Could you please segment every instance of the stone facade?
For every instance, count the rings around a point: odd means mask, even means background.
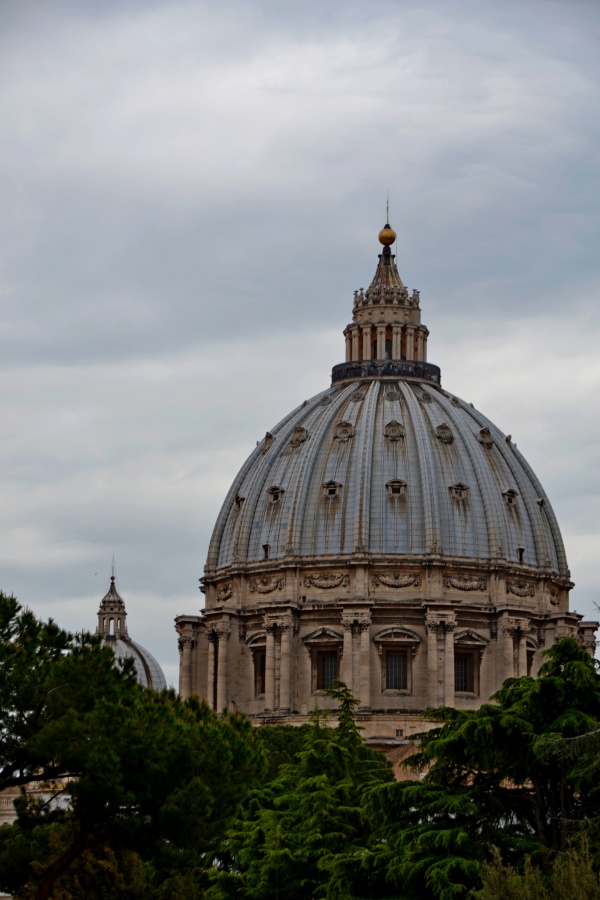
[[[359,713],[366,738],[382,746],[396,746],[424,727],[419,717],[423,709],[445,705],[472,709],[491,696],[507,677],[537,673],[543,648],[566,635],[573,635],[593,652],[596,625],[569,611],[570,576],[556,518],[536,476],[510,439],[473,407],[442,389],[439,369],[426,361],[427,329],[421,323],[418,292],[408,293],[400,279],[390,247],[392,231],[387,225],[379,237],[384,246],[371,287],[355,293],[352,323],[346,329],[346,362],[334,367],[331,388],[297,408],[261,441],[234,481],[215,526],[202,583],[207,602],[202,616],[178,616],[181,695],[200,694],[216,709],[237,708],[258,721],[304,722],[316,702],[323,709],[333,705],[325,690],[335,676],[349,684],[359,701]]]

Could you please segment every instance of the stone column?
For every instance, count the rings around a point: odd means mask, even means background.
[[[426,618],[426,626],[428,641],[429,705],[434,706],[450,705],[454,699],[454,654],[453,633],[455,626],[455,616],[451,613],[445,614],[429,614]]]
[[[527,675],[527,654],[526,637],[529,625],[529,620],[522,618],[513,619],[508,625],[514,638],[515,649],[514,658],[515,662],[516,676],[521,677]]]
[[[510,618],[505,616],[501,630],[502,638],[502,672],[501,681],[515,676],[514,629],[514,623]]]
[[[422,329],[418,329],[417,336],[417,361],[423,361],[423,333]]]
[[[386,329],[385,325],[378,325],[377,328],[377,359],[385,359],[385,335]]]
[[[275,626],[272,622],[266,626],[266,651],[265,674],[265,710],[272,711],[275,707]]]
[[[401,327],[394,324],[392,331],[392,356],[395,361],[401,359]]]
[[[343,636],[342,664],[341,679],[348,687],[352,692],[353,688],[353,627],[354,617],[342,615],[342,625],[344,629]]]
[[[220,713],[227,709],[228,703],[228,692],[227,643],[230,633],[228,626],[221,626],[217,628],[218,642],[217,673],[217,692],[216,711]]]
[[[192,695],[192,679],[191,675],[192,661],[192,651],[195,645],[194,640],[190,637],[186,636],[179,639],[179,647],[181,655],[181,669],[180,688],[179,692],[182,699],[186,699]]]
[[[445,640],[445,646],[444,650],[445,656],[445,678],[444,705],[449,706],[453,706],[455,697],[455,680],[454,657],[454,634],[455,622],[447,622],[444,624]]]
[[[406,333],[406,360],[414,360],[415,355],[414,352],[414,327],[408,325]]]
[[[428,682],[428,706],[433,707],[438,707],[438,683],[437,650],[437,622],[429,617],[426,620],[427,644],[427,660]]]
[[[210,631],[208,634],[208,655],[207,690],[207,695],[206,699],[210,708],[214,708],[215,680],[215,661],[216,657],[215,650],[216,635],[214,631]]]
[[[370,712],[371,704],[370,663],[370,617],[361,617],[358,622],[360,629],[360,669],[359,692],[359,711]]]
[[[524,632],[520,632],[518,639],[518,677],[522,677],[527,675],[527,653],[526,636]]]
[[[427,362],[427,334],[424,334],[423,337],[423,362]]]
[[[362,345],[363,343],[362,358],[364,360],[371,360],[371,325],[367,326],[362,326]]]
[[[360,359],[360,334],[358,326],[354,325],[352,328],[352,360],[355,361]]]
[[[291,623],[285,622],[280,626],[281,634],[280,678],[280,690],[279,707],[282,712],[288,712],[291,708],[291,647],[292,627]]]
[[[352,357],[352,340],[351,329],[347,328],[344,332],[345,340],[345,347],[346,353],[345,358],[346,362],[351,361]]]

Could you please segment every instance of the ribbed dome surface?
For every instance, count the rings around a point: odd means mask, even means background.
[[[116,638],[106,637],[105,642],[112,648],[117,660],[132,658],[135,666],[138,681],[142,686],[151,688],[160,691],[166,688],[166,681],[160,665],[149,651],[127,637],[121,636]]]
[[[470,405],[424,381],[378,379],[335,386],[303,404],[280,422],[251,455],[234,481],[215,526],[207,562],[207,570],[292,557],[308,558],[350,554],[423,556],[429,554],[483,560],[504,559],[567,574],[567,563],[557,521],[539,481],[521,454],[497,427]]]

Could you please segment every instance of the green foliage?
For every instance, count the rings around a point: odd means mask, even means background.
[[[600,679],[593,660],[571,639],[549,649],[538,678],[509,679],[491,701],[475,711],[432,710],[433,729],[421,735],[419,751],[410,761],[425,777],[396,784],[386,759],[366,745],[355,722],[356,700],[341,682],[331,692],[338,704],[335,728],[316,709],[307,727],[263,726],[254,730],[246,718],[233,714],[219,715],[194,698],[183,703],[172,691],[159,694],[139,687],[131,666],[116,665],[112,652],[89,635],[72,636],[51,622],[42,623],[13,599],[0,594],[0,787],[56,785],[54,802],[38,800],[26,793],[18,800],[18,822],[0,829],[0,887],[26,900],[122,897],[131,900],[248,900],[323,898],[392,898],[406,900],[453,900],[457,898],[549,900],[584,900],[600,896],[593,855],[600,847]]]
[[[580,849],[573,849],[559,855],[550,867],[547,875],[533,865],[528,857],[525,860],[522,874],[511,866],[503,865],[498,849],[494,847],[492,860],[482,871],[483,889],[476,894],[477,900],[596,900],[600,895],[600,876],[595,872],[588,844],[584,841]]]
[[[364,744],[353,718],[353,710],[356,702],[345,685],[337,683],[331,693],[339,702],[337,728],[331,728],[323,724],[320,716],[314,716],[295,763],[283,765],[277,778],[252,794],[245,806],[243,815],[227,837],[227,857],[221,857],[219,867],[212,871],[213,885],[206,896],[214,899],[230,897],[298,899],[309,897],[351,897],[350,887],[362,865],[362,849],[369,835],[362,808],[362,796],[366,787],[392,780],[391,770],[385,759]]]
[[[152,861],[153,883],[162,884],[175,871],[191,868],[205,855],[215,851],[244,794],[262,774],[262,751],[248,720],[238,714],[219,716],[198,700],[181,701],[173,692],[158,693],[139,687],[131,670],[118,667],[111,652],[90,637],[73,638],[50,623],[41,623],[10,598],[0,598],[0,622],[7,645],[0,648],[3,732],[0,742],[3,785],[32,783],[51,777],[59,780],[60,804],[22,798],[16,825],[0,831],[0,887],[14,890],[27,884],[38,898],[49,896],[53,886],[75,862],[105,846],[107,854],[134,850],[142,860]]]
[[[510,864],[521,864],[528,853],[534,862],[543,858],[547,850],[564,851],[581,823],[600,814],[597,778],[591,777],[596,770],[588,761],[559,754],[557,747],[579,735],[596,730],[600,719],[600,680],[593,659],[570,638],[548,650],[538,678],[508,679],[491,702],[472,712],[446,708],[433,711],[427,716],[444,724],[420,736],[420,752],[410,760],[417,769],[428,771],[422,782],[405,782],[373,789],[368,798],[374,826],[379,822],[379,844],[372,850],[373,864],[397,890],[411,891],[415,896],[449,898],[464,896],[480,883],[480,870],[494,844]]]
[[[273,780],[277,777],[282,766],[291,764],[296,762],[306,739],[309,726],[305,725],[300,726],[286,725],[263,725],[257,731],[257,739],[265,754],[266,764],[263,779],[265,783]]]

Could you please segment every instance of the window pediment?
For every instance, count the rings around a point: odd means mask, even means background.
[[[392,626],[377,633],[373,638],[374,642],[378,643],[397,642],[416,644],[420,643],[420,638],[414,632],[400,626]]]
[[[481,650],[485,649],[488,643],[487,639],[478,633],[470,629],[464,629],[456,632],[454,636],[454,644]]]
[[[246,639],[246,643],[249,647],[253,647],[262,646],[266,643],[266,635],[265,631],[259,631]]]
[[[343,642],[343,635],[340,633],[326,627],[322,627],[311,633],[303,638],[304,643],[310,645],[341,643]]]

